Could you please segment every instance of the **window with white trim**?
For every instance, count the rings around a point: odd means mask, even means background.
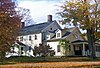
[[[60,37],[60,33],[57,33],[57,37]]]
[[[32,36],[29,36],[29,41],[33,40],[32,39]]]
[[[35,35],[35,40],[37,40],[37,35]]]

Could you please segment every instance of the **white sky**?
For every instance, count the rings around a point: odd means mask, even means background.
[[[57,17],[56,13],[58,8],[57,9],[58,6],[56,5],[60,5],[62,1],[65,1],[63,0],[19,0],[21,1],[17,1],[19,2],[19,6],[22,7],[30,9],[31,15],[34,21],[38,23],[45,22],[47,21],[47,15],[51,14],[52,16],[53,14],[53,20],[55,20],[56,19],[57,21]]]

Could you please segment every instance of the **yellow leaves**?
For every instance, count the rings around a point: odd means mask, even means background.
[[[4,13],[0,13],[0,17],[5,17],[7,15]]]
[[[95,35],[97,37],[100,39],[100,32],[96,32]]]

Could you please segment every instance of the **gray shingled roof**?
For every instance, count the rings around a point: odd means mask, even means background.
[[[45,23],[41,23],[28,26],[25,27],[20,30],[19,35],[26,35],[31,34],[40,33],[42,29],[43,30],[45,28],[49,25],[50,25],[51,22],[43,22]]]
[[[71,33],[75,28],[74,26],[74,28],[62,29],[60,30],[63,32],[65,32],[62,36],[61,38],[56,38],[56,34],[49,40],[45,40],[48,41],[56,41],[61,39],[65,39],[70,33],[71,35]]]

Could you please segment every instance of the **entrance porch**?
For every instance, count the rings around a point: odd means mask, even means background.
[[[73,47],[75,57],[76,56],[88,56],[89,54],[89,49],[87,43],[87,41],[79,40],[78,40],[71,42],[71,43]]]

